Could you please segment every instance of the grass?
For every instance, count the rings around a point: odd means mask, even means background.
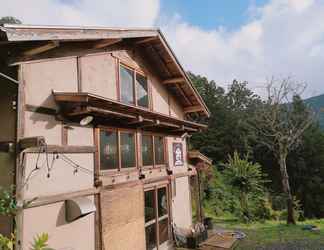
[[[247,224],[240,223],[232,217],[218,217],[214,219],[214,224],[218,227],[234,230],[240,230],[247,234],[246,239],[242,240],[235,249],[240,250],[267,249],[283,249],[318,250],[324,250],[324,219],[320,220],[307,220],[303,222],[300,222],[296,225],[288,225],[283,221],[272,221],[258,222]],[[304,225],[309,225],[309,224],[317,226],[320,230],[319,232],[314,232],[306,231],[302,229]]]

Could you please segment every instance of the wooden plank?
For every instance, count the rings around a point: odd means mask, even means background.
[[[51,153],[94,153],[96,152],[96,148],[93,146],[69,146],[51,145],[47,145],[47,146],[43,148],[46,149],[46,152]],[[31,148],[29,148],[22,151],[25,153],[39,153],[40,149],[40,147],[33,147]]]
[[[52,41],[48,43],[44,45],[43,45],[27,50],[23,52],[23,56],[33,56],[47,51],[55,48],[59,46],[59,42],[57,41]]]
[[[158,36],[153,36],[155,37],[150,37],[140,40],[134,43],[137,45],[146,43],[157,40],[158,38]]]
[[[182,77],[178,77],[176,78],[170,78],[162,81],[163,84],[168,84],[181,83],[185,82],[185,79]]]
[[[191,113],[196,112],[203,111],[203,107],[199,105],[196,105],[194,106],[185,107],[184,109],[184,113]]]
[[[115,39],[105,39],[95,43],[93,46],[94,49],[98,49],[107,47],[122,41],[122,39],[117,38]]]
[[[25,110],[30,112],[34,112],[47,115],[56,115],[57,113],[58,112],[54,109],[41,106],[37,106],[26,104],[25,106]]]
[[[90,188],[92,189],[89,189],[73,192],[66,193],[48,196],[39,197],[28,206],[27,209],[30,208],[42,206],[58,202],[64,201],[68,199],[72,199],[78,197],[94,195],[99,193],[99,189],[95,188]],[[25,200],[25,202],[29,202],[31,200]]]

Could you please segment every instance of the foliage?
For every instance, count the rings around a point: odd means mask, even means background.
[[[12,250],[14,249],[15,239],[15,234],[11,234],[11,236],[9,237],[4,236],[0,234],[0,249],[3,250]]]
[[[33,242],[31,250],[53,250],[50,248],[48,248],[48,242],[47,244],[49,237],[47,233],[43,233],[39,235],[38,235],[34,238],[34,242]]]
[[[13,186],[8,189],[7,189],[0,187],[0,215],[6,216],[10,216],[12,217],[16,215],[18,210],[18,209],[14,194],[14,186]]]
[[[265,194],[264,189],[265,178],[264,173],[263,175],[260,164],[249,162],[247,158],[241,159],[238,153],[235,151],[233,156],[229,156],[228,161],[225,165],[225,169],[223,173],[228,184],[237,195],[239,200],[240,208],[240,217],[245,221],[249,221],[253,218],[256,218],[255,214],[252,213],[251,204],[255,211],[259,216],[264,217],[266,212],[266,207],[262,205],[263,198]]]
[[[5,24],[21,24],[22,22],[18,19],[14,17],[10,16],[6,16],[1,18],[0,19],[0,25]]]

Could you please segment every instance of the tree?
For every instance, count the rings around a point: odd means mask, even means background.
[[[294,203],[289,181],[289,177],[287,169],[287,160],[288,154],[298,146],[305,131],[313,122],[314,118],[309,110],[305,115],[305,112],[298,112],[297,106],[292,104],[292,101],[296,101],[305,89],[305,85],[294,82],[290,77],[279,81],[272,79],[267,86],[267,99],[256,110],[256,118],[251,126],[255,129],[257,136],[259,142],[267,147],[274,155],[279,165],[283,190],[286,196],[287,208],[287,224],[296,224],[294,216]]]
[[[18,19],[14,17],[10,16],[6,16],[1,18],[0,19],[0,25],[7,24],[21,24],[22,22]]]
[[[246,221],[250,221],[252,218],[252,214],[249,207],[250,199],[258,199],[264,195],[264,189],[263,184],[267,181],[263,178],[265,177],[259,164],[250,162],[246,156],[243,160],[236,151],[233,156],[229,156],[228,161],[225,165],[225,168],[223,172],[227,183],[231,186],[238,195],[243,218]]]

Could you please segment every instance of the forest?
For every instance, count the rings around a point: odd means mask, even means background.
[[[287,220],[287,192],[283,191],[279,162],[276,156],[263,142],[253,124],[260,124],[260,114],[256,111],[264,102],[261,97],[250,89],[248,82],[240,82],[236,80],[226,89],[218,85],[215,81],[209,80],[205,77],[189,73],[191,79],[206,103],[211,113],[210,119],[206,120],[208,124],[208,129],[192,136],[190,140],[191,147],[198,149],[213,160],[213,167],[206,176],[203,193],[204,197],[204,205],[206,213],[216,217],[230,214],[244,222],[255,220]],[[294,95],[291,102],[283,105],[289,106],[292,116],[288,119],[299,119],[295,124],[308,120],[309,124],[301,131],[299,139],[295,141],[294,146],[287,153],[286,165],[289,178],[294,220],[293,222],[324,217],[324,200],[322,196],[324,192],[324,133],[317,118],[308,119],[313,112],[311,106],[302,100],[300,96]],[[246,172],[242,173],[240,166],[244,166]],[[241,172],[236,172],[236,166]]]

